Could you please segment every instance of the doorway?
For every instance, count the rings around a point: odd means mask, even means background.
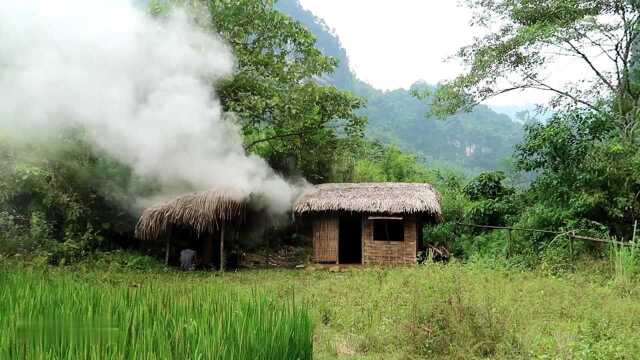
[[[345,215],[340,217],[339,222],[338,253],[338,260],[340,264],[362,264],[362,219],[361,215]]]

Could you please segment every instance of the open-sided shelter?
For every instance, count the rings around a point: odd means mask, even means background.
[[[195,238],[196,244],[191,243],[206,266],[213,263],[224,269],[224,253],[225,231],[229,226],[243,223],[245,219],[248,197],[233,191],[220,189],[203,192],[188,194],[146,209],[142,214],[136,227],[135,236],[143,240],[166,240],[166,262],[168,263],[171,255],[172,241],[185,240],[176,238],[185,235]]]
[[[295,215],[303,216],[312,222],[313,260],[318,263],[357,264],[416,264],[416,255],[424,223],[441,221],[442,217],[440,196],[430,184],[420,183],[343,183],[341,184],[323,184],[315,186],[304,193],[294,204]]]

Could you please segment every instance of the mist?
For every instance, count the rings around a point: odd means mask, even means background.
[[[153,18],[127,0],[89,1],[83,0],[3,1],[0,5],[0,130],[12,138],[28,141],[48,141],[47,135],[71,126],[82,127],[94,146],[132,168],[138,176],[156,181],[165,191],[160,197],[169,198],[183,191],[200,191],[215,188],[231,189],[242,197],[254,192],[262,194],[271,211],[278,213],[288,210],[297,188],[275,173],[263,159],[245,152],[240,131],[231,114],[225,114],[212,84],[234,74],[234,58],[229,46],[221,39],[196,27],[185,13],[175,11],[160,20]],[[149,199],[131,199],[138,205],[149,204]]]

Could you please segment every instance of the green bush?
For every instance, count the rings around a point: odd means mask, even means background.
[[[129,168],[93,148],[85,142],[83,132],[77,129],[67,129],[51,135],[48,143],[28,143],[4,141],[0,143],[0,231],[0,252],[7,254],[33,254],[37,251],[42,255],[50,258],[52,263],[75,261],[89,251],[113,246],[108,240],[130,238],[135,220],[125,205],[135,196],[149,193],[155,187],[138,179]]]

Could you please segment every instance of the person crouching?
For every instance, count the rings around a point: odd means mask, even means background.
[[[196,267],[196,260],[197,252],[191,249],[185,249],[180,252],[180,265],[182,270],[189,271],[194,271]]]

